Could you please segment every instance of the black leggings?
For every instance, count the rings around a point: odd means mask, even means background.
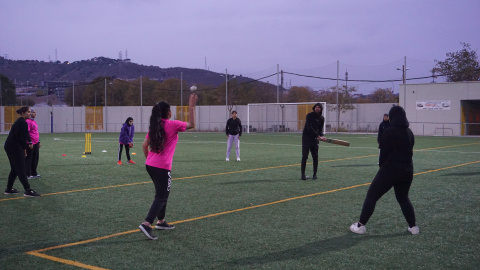
[[[123,146],[125,146],[125,150],[128,162],[129,161],[131,160],[129,152],[129,144],[119,144],[118,157],[119,162],[121,159],[122,152],[123,148]]]
[[[159,221],[165,218],[166,208],[170,190],[171,184],[171,174],[169,170],[162,169],[146,165],[146,169],[150,176],[154,184],[155,188],[155,197],[145,220],[152,225],[156,217]]]
[[[409,199],[408,194],[413,178],[413,170],[409,172],[396,169],[386,168],[382,167],[377,173],[368,190],[363,206],[359,222],[364,225],[366,224],[373,213],[375,209],[376,203],[381,197],[393,187],[395,192],[396,199],[400,206],[404,216],[410,228],[416,225],[415,213],[414,208]]]
[[[25,150],[20,148],[17,149],[8,149],[10,150],[5,149],[10,163],[11,169],[10,173],[9,173],[7,185],[7,189],[12,189],[17,175],[25,190],[26,191],[30,189],[30,185],[27,178],[25,158]]]
[[[27,156],[25,160],[26,164],[26,170],[27,176],[34,176],[38,175],[37,170],[38,163],[39,159],[39,143],[35,144],[34,144],[32,149],[28,148],[27,149]]]
[[[305,174],[306,164],[308,158],[309,152],[311,153],[313,161],[313,174],[316,175],[318,166],[318,151],[319,147],[317,143],[308,143],[302,142],[302,151],[301,170],[301,174],[304,175]]]

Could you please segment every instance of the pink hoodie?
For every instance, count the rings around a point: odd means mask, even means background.
[[[32,144],[36,144],[39,143],[39,136],[38,129],[38,125],[35,120],[31,119],[26,119],[26,121],[28,125],[28,129],[30,137]]]

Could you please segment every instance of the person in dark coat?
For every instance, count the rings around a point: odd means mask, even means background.
[[[393,187],[395,192],[395,196],[401,208],[403,214],[408,224],[407,230],[412,234],[419,234],[419,229],[416,225],[416,220],[414,208],[410,200],[408,195],[413,179],[413,158],[414,136],[409,127],[409,123],[406,117],[405,110],[399,106],[393,106],[389,112],[390,126],[384,130],[383,134],[380,141],[380,160],[379,164],[380,168],[373,180],[369,188],[365,199],[363,205],[359,221],[350,226],[350,230],[355,233],[363,234],[367,231],[365,226],[373,213],[378,200]]]
[[[127,159],[127,162],[131,164],[135,164],[137,162],[132,161],[130,157],[129,149],[134,146],[133,145],[133,139],[135,131],[135,128],[133,123],[133,119],[132,117],[128,117],[125,122],[122,126],[121,131],[119,137],[118,161],[117,163],[118,165],[122,165],[121,158],[123,147],[125,147],[125,151]]]
[[[227,161],[229,161],[231,150],[233,143],[235,143],[236,157],[238,162],[239,160],[240,162],[240,138],[242,134],[242,124],[240,118],[237,117],[237,113],[236,111],[232,111],[231,115],[233,116],[227,120],[225,132],[226,132],[227,140],[226,162]]]
[[[17,175],[25,190],[24,195],[26,197],[39,197],[41,195],[31,189],[27,176],[26,164],[25,160],[27,151],[26,148],[33,148],[30,138],[26,119],[30,118],[31,114],[30,107],[22,107],[15,112],[22,116],[18,118],[11,127],[9,134],[4,144],[4,148],[8,157],[11,168],[8,178],[7,186],[3,194],[15,194],[20,192],[13,187]]]
[[[318,159],[318,146],[319,140],[326,141],[326,138],[322,136],[324,135],[323,130],[325,120],[322,115],[323,107],[321,103],[316,103],[312,109],[313,111],[307,114],[305,124],[302,135],[302,149],[301,172],[301,180],[305,180],[308,178],[305,174],[306,164],[308,157],[310,151],[313,161],[313,179],[317,179]]]
[[[378,129],[377,142],[380,147],[380,140],[384,130],[388,127],[389,127],[390,123],[388,114],[384,114],[383,119],[383,120],[380,124]]]
[[[389,115],[384,113],[383,120],[380,124],[378,130],[377,141],[380,146],[380,140],[384,130],[388,127],[390,126]]]

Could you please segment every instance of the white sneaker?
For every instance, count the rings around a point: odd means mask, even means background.
[[[229,161],[229,158],[226,158],[226,161]]]
[[[358,226],[358,222],[355,223],[350,226],[350,230],[355,233],[359,234],[363,234],[366,233],[366,227],[363,225],[362,224],[359,228]]]
[[[240,158],[237,158],[237,161],[241,161]]]
[[[408,228],[408,231],[413,235],[419,234],[419,228],[417,226],[413,226],[415,227]]]

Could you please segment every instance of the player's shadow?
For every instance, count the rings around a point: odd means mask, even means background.
[[[364,241],[368,241],[372,239],[390,238],[404,236],[406,233],[399,233],[384,235],[377,235],[373,236],[365,235],[357,235],[352,233],[348,233],[344,235],[323,240],[312,242],[305,245],[271,253],[259,256],[249,257],[231,261],[226,263],[229,267],[240,266],[247,266],[247,268],[254,268],[258,266],[260,269],[262,264],[268,264],[273,262],[294,260],[298,260],[306,257],[317,256],[321,256],[329,253],[336,252],[354,247]]]

